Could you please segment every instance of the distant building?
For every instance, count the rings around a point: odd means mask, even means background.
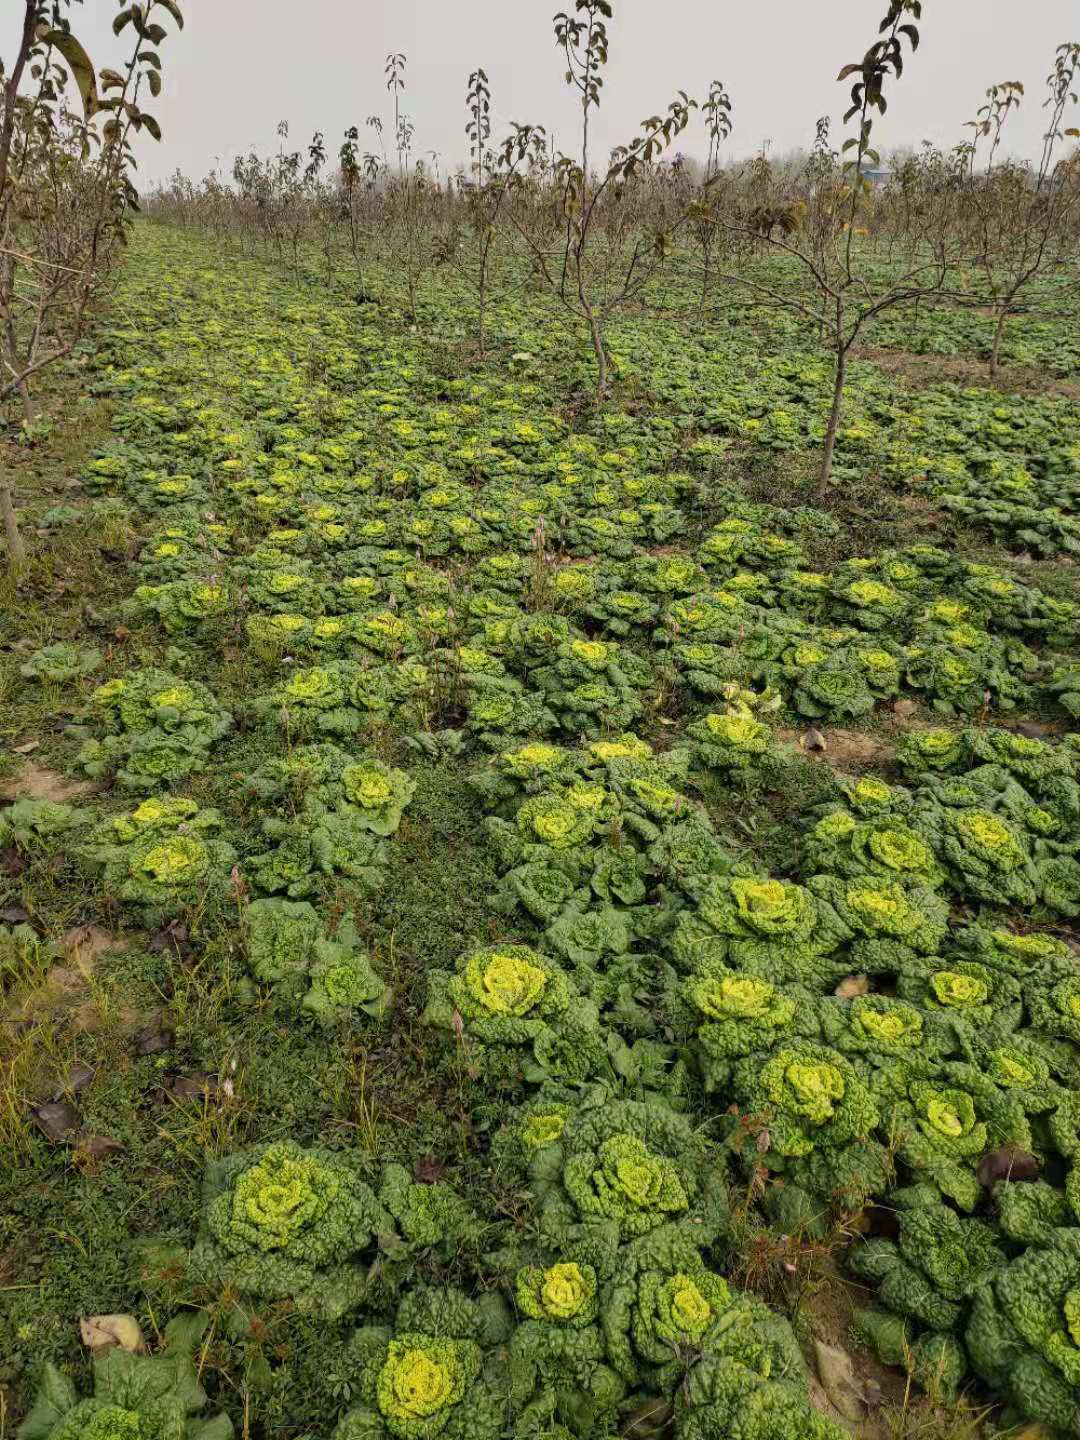
[[[864,167],[861,173],[866,180],[870,183],[872,187],[878,188],[886,183],[890,177],[891,172],[888,168],[880,167]]]

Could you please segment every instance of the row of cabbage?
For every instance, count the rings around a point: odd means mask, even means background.
[[[170,636],[194,641],[245,614],[246,643],[264,660],[286,655],[298,665],[274,696],[287,708],[329,710],[320,727],[339,733],[356,726],[349,710],[399,710],[422,729],[448,688],[464,692],[472,728],[516,732],[587,734],[654,715],[673,691],[684,708],[706,702],[731,681],[773,691],[798,715],[834,721],[862,717],[883,701],[909,694],[943,715],[1006,712],[1020,706],[1076,710],[1078,602],[1048,594],[988,564],[966,561],[927,543],[845,561],[826,571],[810,566],[805,539],[829,527],[821,513],[730,502],[697,545],[674,550],[669,542],[691,530],[706,487],[691,474],[541,482],[504,478],[473,486],[414,467],[377,476],[316,475],[313,481],[289,468],[225,485],[239,491],[237,520],[207,528],[193,507],[192,483],[178,476],[152,481],[155,490],[180,484],[182,499],[143,548],[129,617],[160,620]],[[531,723],[497,721],[495,691],[536,699]],[[146,505],[142,472],[127,490]]]
[[[1010,394],[980,386],[941,383],[914,390],[899,388],[873,365],[854,365],[837,446],[836,475],[844,481],[861,483],[869,473],[890,482],[903,499],[930,500],[945,514],[1010,549],[1040,556],[1075,555],[1080,545],[1080,519],[1077,515],[1080,450],[1075,401],[1065,398]],[[828,361],[793,334],[789,348],[749,340],[744,329],[723,326],[703,339],[676,322],[666,328],[651,321],[647,333],[630,323],[618,327],[626,370],[666,408],[703,433],[702,452],[739,442],[777,456],[816,450],[822,443],[832,379]]]
[[[1077,511],[1080,443],[1074,398],[1012,393],[983,386],[938,382],[908,390],[873,364],[856,361],[851,365],[836,456],[836,476],[861,484],[868,474],[883,477],[904,499],[930,500],[951,518],[1011,549],[1037,555],[1076,554],[1080,539]],[[614,375],[648,398],[648,424],[661,415],[698,434],[698,454],[708,464],[735,444],[779,456],[817,451],[822,445],[833,380],[829,359],[807,334],[803,319],[777,311],[760,313],[749,326],[743,311],[702,313],[695,293],[683,294],[693,321],[652,308],[640,315],[618,317],[608,336]],[[531,380],[561,369],[588,386],[588,367],[566,356],[561,334],[536,311],[516,301],[494,311],[495,325]],[[950,348],[952,334],[986,318],[942,310],[921,312],[913,326],[911,312],[901,309],[885,315],[885,331],[871,340],[917,353]],[[1036,351],[1044,370],[1069,373],[1072,340],[1068,317],[1055,325],[1030,315],[1016,318],[1006,330],[1006,358],[1032,364]],[[425,318],[436,334],[457,333],[469,299],[462,293],[458,312],[432,305]],[[664,308],[680,293],[677,277],[669,274],[653,289],[653,299]]]

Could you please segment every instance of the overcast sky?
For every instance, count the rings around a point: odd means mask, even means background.
[[[465,156],[464,95],[468,73],[479,64],[487,71],[493,90],[493,141],[515,120],[544,124],[569,149],[577,118],[552,36],[552,16],[558,0],[236,0],[181,0],[187,21],[184,33],[163,43],[165,92],[153,106],[165,134],[160,147],[145,136],[139,145],[143,185],[178,168],[197,178],[218,162],[225,171],[250,145],[276,149],[275,124],[287,118],[295,148],[320,128],[334,156],[345,128],[374,114],[393,115],[383,76],[384,56],[393,49],[409,57],[404,107],[415,124],[414,154],[437,150],[451,168]],[[609,65],[597,135],[599,160],[682,87],[700,98],[714,77],[725,82],[735,110],[730,154],[746,156],[770,140],[774,153],[810,144],[817,115],[832,114],[836,142],[848,89],[834,79],[842,64],[858,59],[875,37],[886,0],[755,0],[614,0]],[[1071,0],[928,0],[921,25],[923,40],[876,131],[881,146],[916,145],[925,138],[947,147],[959,140],[992,81],[1022,80],[1028,91],[1023,108],[1009,121],[1008,148],[1016,154],[1034,154],[1044,127],[1043,85],[1059,42],[1080,39],[1080,4]],[[73,26],[98,66],[117,64],[122,48],[110,32],[115,0],[87,0],[72,8]],[[22,0],[0,0],[0,54],[9,64]],[[700,152],[701,120],[680,144],[689,153]]]

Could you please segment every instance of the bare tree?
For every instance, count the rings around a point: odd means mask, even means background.
[[[681,91],[664,113],[644,121],[639,136],[612,149],[607,167],[598,172],[593,168],[591,120],[600,102],[609,50],[606,22],[614,14],[609,0],[576,0],[574,15],[562,11],[554,17],[555,39],[566,61],[566,81],[579,95],[581,114],[578,155],[557,152],[553,158],[549,187],[537,206],[536,186],[515,186],[515,195],[524,201],[509,207],[509,219],[528,249],[549,292],[588,332],[596,367],[596,401],[600,404],[608,394],[610,364],[603,329],[613,312],[640,293],[665,256],[671,228],[664,232],[633,226],[634,207],[622,205],[628,185],[643,177],[686,126],[696,103]],[[503,166],[519,165],[524,157],[536,152],[547,137],[542,126],[518,125],[502,147]],[[599,253],[595,240],[606,229],[609,244]],[[552,246],[552,219],[560,243]]]
[[[1059,272],[1062,284],[1076,283],[1067,265],[1073,254],[1072,220],[1080,200],[1075,184],[1070,184],[1070,162],[1061,154],[1063,140],[1080,136],[1079,129],[1062,125],[1068,107],[1078,102],[1077,78],[1080,67],[1080,42],[1060,44],[1046,82],[1048,123],[1037,169],[1013,160],[997,161],[1005,123],[1023,101],[1024,85],[1013,80],[991,86],[975,120],[969,123],[975,134],[964,150],[968,161],[965,211],[971,246],[981,279],[979,301],[990,306],[995,321],[990,356],[990,378],[998,377],[1002,339],[1009,316],[1015,312],[1025,292],[1041,279]]]
[[[184,24],[177,0],[149,0],[120,9],[112,26],[118,37],[131,25],[135,39],[123,70],[96,69],[65,18],[71,0],[25,0],[19,47],[10,71],[0,61],[0,78],[4,79],[0,120],[0,403],[19,395],[27,421],[35,417],[31,383],[41,371],[70,355],[84,332],[92,302],[124,239],[125,224],[138,203],[133,183],[132,136],[143,131],[160,140],[159,122],[139,104],[145,90],[156,97],[162,88],[159,46],[167,33],[158,16]],[[0,497],[12,556],[22,549],[9,488]],[[74,83],[82,103],[78,113],[67,104],[68,86]]]
[[[893,236],[886,266],[874,233],[878,200],[866,172],[881,162],[872,142],[873,111],[882,114],[887,109],[886,83],[903,75],[905,39],[913,50],[918,47],[922,0],[890,0],[878,37],[860,61],[842,67],[838,79],[856,77],[845,121],[857,120],[857,132],[844,141],[840,155],[830,150],[828,126],[819,121],[816,143],[803,172],[793,176],[775,173],[764,154],[743,169],[743,197],[719,222],[745,237],[754,237],[777,263],[765,272],[748,266],[728,272],[723,278],[732,285],[744,287],[760,305],[782,308],[804,318],[832,355],[833,381],[816,490],[821,499],[830,486],[851,355],[872,320],[887,310],[946,293],[955,269],[957,189],[951,182],[927,184],[902,233]]]

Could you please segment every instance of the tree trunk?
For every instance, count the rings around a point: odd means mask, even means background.
[[[486,244],[482,238],[481,242],[478,293],[478,335],[479,357],[482,364],[485,359],[485,317],[487,278],[487,266],[488,250]]]
[[[16,114],[16,99],[24,70],[34,41],[38,9],[35,0],[25,0],[25,7],[20,45],[3,91],[3,107],[0,119],[0,196],[5,214],[11,199],[11,193],[8,187],[8,174]]]
[[[992,381],[997,379],[999,370],[1000,347],[1007,316],[1007,308],[1002,308],[998,316],[995,329],[990,360],[990,377]]]
[[[841,417],[848,355],[847,348],[842,345],[837,348],[833,398],[830,413],[816,494],[816,498],[820,500],[826,495],[830,482],[837,434]]]
[[[597,367],[597,382],[595,399],[597,407],[602,406],[607,396],[608,384],[608,359],[599,322],[587,291],[583,255],[580,251],[575,254],[576,286],[581,313],[587,322]]]
[[[602,406],[607,396],[608,386],[608,361],[600,328],[594,313],[590,308],[587,316],[590,332],[590,336],[597,365],[596,403],[598,407]]]
[[[12,568],[19,568],[25,563],[26,557],[25,545],[20,533],[14,504],[13,487],[10,481],[0,481],[0,507],[9,554],[9,561]]]

